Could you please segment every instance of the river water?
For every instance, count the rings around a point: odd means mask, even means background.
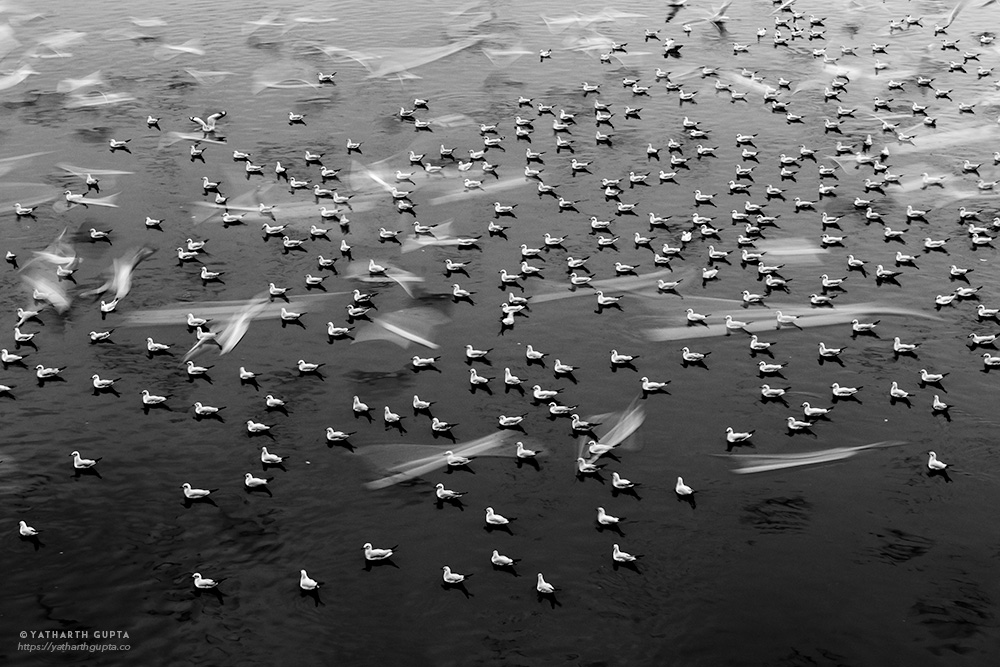
[[[937,2],[794,2],[803,36],[776,47],[774,15],[792,22],[792,13],[760,0],[731,3],[723,31],[707,21],[708,3],[690,1],[667,23],[663,3],[337,3],[248,5],[191,1],[118,4],[4,5],[3,73],[30,66],[31,76],[0,91],[2,247],[18,256],[0,272],[0,302],[10,327],[18,307],[36,307],[19,269],[63,231],[79,259],[64,313],[49,307],[20,328],[37,335],[2,372],[0,482],[5,527],[0,654],[12,664],[207,664],[618,665],[995,664],[1000,643],[997,514],[996,382],[969,333],[994,334],[1000,323],[977,317],[976,305],[998,308],[996,248],[973,246],[958,213],[964,205],[988,228],[996,210],[994,191],[976,185],[996,179],[997,95],[997,48],[979,39],[996,21],[996,7],[964,2],[945,34],[933,34],[956,5]],[[260,318],[231,353],[198,355],[210,377],[188,381],[181,358],[195,340],[183,314],[254,297],[270,283],[290,287],[288,308],[304,312],[299,325]],[[496,432],[498,415],[526,416],[501,449],[450,472],[440,468],[386,489],[367,489],[389,459],[448,445],[410,405],[413,394],[434,402],[433,415],[454,424],[456,446]],[[534,384],[561,391],[557,399],[586,417],[624,410],[636,398],[646,419],[596,477],[573,475],[580,445],[568,423],[530,400]],[[740,308],[741,292],[766,293],[755,263],[743,264],[729,210],[758,202],[776,222],[755,246],[789,283],[750,308]],[[16,649],[19,631],[128,631],[129,652],[41,654]],[[333,203],[275,179],[275,160],[299,178],[322,184],[319,165],[304,163],[307,150],[341,173],[324,185],[353,196],[345,228],[318,215]],[[587,257],[594,281],[615,279],[615,262],[636,265],[636,285],[609,284],[620,306],[599,309],[589,287],[569,291],[565,257]],[[114,261],[141,246],[155,251],[135,267],[130,291],[104,320],[93,295]],[[733,474],[757,455],[790,455],[885,443],[842,460],[763,472]],[[858,152],[867,135],[899,182],[866,193],[874,169],[845,152],[834,176],[820,177],[841,142]],[[471,248],[379,242],[380,226],[411,238],[413,220],[480,240]],[[476,165],[463,174],[438,151],[445,144],[461,159],[484,146],[478,125],[495,123],[502,143],[482,158],[498,166],[495,177]],[[224,225],[201,178],[219,181],[233,208],[274,205],[273,220],[250,210],[241,224]],[[346,338],[328,339],[326,321],[345,326],[353,288],[376,292],[373,309]],[[574,153],[557,149],[554,117],[517,103],[520,95],[573,114]],[[541,249],[546,232],[566,240],[526,261],[543,272],[501,289],[497,273],[518,271],[521,245]],[[191,120],[225,110],[200,162],[189,157]],[[85,192],[87,173],[103,173],[93,199],[117,194],[114,207],[67,205],[62,191]],[[530,165],[576,209],[563,211],[523,173],[526,148],[546,153]],[[785,424],[804,402],[834,409],[807,432],[790,435]],[[748,333],[719,331],[725,313],[748,322],[771,351],[751,356]],[[437,348],[387,341],[379,319],[418,331]],[[366,281],[368,259],[404,270],[422,282]],[[809,306],[823,275],[845,279],[830,308]],[[285,224],[306,250],[283,252],[279,236],[261,241],[264,222]],[[510,329],[499,322],[509,292],[533,298]],[[624,178],[618,201],[637,204],[634,215],[618,215],[599,179]],[[487,233],[494,201],[517,205],[502,236]],[[654,265],[653,251],[695,233],[668,270]],[[372,174],[411,193],[416,214],[402,213]],[[361,545],[399,546],[391,562],[366,568]],[[205,255],[179,266],[175,249],[189,239],[206,240]],[[854,198],[864,198],[903,239],[890,242]],[[616,245],[599,250],[590,217],[610,221]],[[781,76],[791,82],[777,94],[800,123],[762,101]],[[729,192],[736,164],[754,168],[749,193]],[[934,296],[981,285],[978,295],[935,309]],[[460,505],[433,502],[436,483],[467,493]],[[484,529],[486,506],[514,520],[508,531]],[[213,490],[213,503],[185,503],[180,485]],[[540,451],[537,465],[515,463],[513,440]],[[696,100],[684,103],[653,74],[659,67]],[[462,588],[441,586],[444,565],[471,576]],[[90,473],[74,474],[71,451],[101,460]],[[426,130],[397,116],[419,97]],[[701,239],[691,214],[711,217],[719,238]],[[270,493],[244,490],[246,472],[271,478]],[[35,382],[35,364],[62,368],[63,381]],[[639,399],[641,377],[670,382],[665,391]],[[613,492],[611,471],[641,484],[634,494]],[[833,383],[861,388],[856,401],[832,401]],[[623,518],[616,532],[596,525],[596,507]],[[298,570],[324,582],[316,596],[299,591]],[[264,173],[248,177],[232,150],[248,152]],[[167,408],[142,410],[142,389],[167,397]],[[491,567],[492,549],[521,560],[512,571]],[[789,389],[784,401],[760,401],[764,382]],[[657,269],[682,281],[673,293],[656,291]],[[218,418],[195,419],[193,402],[225,407]],[[755,432],[749,443],[727,447],[725,428]],[[695,489],[695,502],[679,501],[673,488],[678,475]],[[614,545],[643,557],[632,567],[615,566]],[[193,588],[194,571],[222,581],[214,593]],[[854,318],[880,322],[874,335],[851,336]],[[817,150],[780,173],[779,155],[798,156],[800,144]],[[469,367],[491,378],[491,391],[469,389]],[[816,358],[819,342],[844,349],[839,363]],[[611,124],[594,125],[594,100],[611,104]],[[174,355],[147,356],[145,338],[171,344]],[[402,431],[383,427],[383,405],[404,416]],[[612,348],[638,356],[630,367],[608,366]],[[440,357],[435,370],[412,371],[412,355]],[[289,459],[262,472],[261,445]],[[703,365],[681,363],[684,346],[711,354]],[[445,170],[429,175],[408,160],[410,150]],[[775,327],[775,310],[799,314],[801,326]],[[950,464],[947,475],[928,473],[929,450]],[[271,436],[247,436],[247,419],[273,425]],[[534,121],[530,140],[514,137],[516,116]],[[326,442],[326,427],[354,432],[345,445]],[[686,326],[685,309],[708,315],[712,327]],[[114,392],[92,392],[94,374],[117,380]],[[554,597],[535,594],[538,572],[558,588]],[[39,540],[18,540],[19,519],[40,530]],[[915,354],[893,354],[893,337],[920,345]],[[779,377],[761,378],[761,361],[786,364]],[[490,351],[485,362],[466,363],[465,345]],[[505,367],[523,380],[524,393],[502,385]],[[936,385],[921,385],[919,369],[949,374]],[[322,364],[321,375],[297,373],[298,358]],[[552,373],[556,359],[580,367],[570,378]],[[469,263],[464,273],[444,276],[444,259]],[[305,289],[305,274],[326,275],[322,291]],[[868,261],[865,273],[846,270],[848,253]],[[351,411],[355,394],[372,408],[370,420]],[[945,251],[923,251],[923,238],[948,239]],[[895,281],[875,280],[879,264],[902,272]],[[666,228],[648,229],[650,212],[672,217]],[[627,172],[650,173],[648,185],[628,186]],[[651,88],[641,96],[621,84],[628,76]],[[241,365],[258,373],[257,386],[239,382]],[[710,262],[708,245],[732,252],[727,261]],[[450,299],[455,282],[474,293],[469,301]],[[287,411],[265,409],[267,394],[285,399]],[[319,254],[338,258],[335,272],[317,268]],[[708,135],[692,139],[681,122],[687,117]],[[110,341],[91,343],[88,332],[114,329]],[[200,265],[223,273],[218,281],[199,280]],[[108,150],[109,139],[130,139],[129,152]],[[834,80],[846,84],[838,99],[823,99]],[[819,246],[822,232],[844,237],[841,245]],[[525,359],[527,345],[547,353],[540,364]],[[662,56],[667,38],[684,45],[672,58]],[[952,265],[974,269],[963,281],[948,276]],[[331,228],[328,238],[308,238],[311,224]],[[37,206],[33,216],[14,216],[14,203]],[[110,242],[90,240],[90,229],[111,230]],[[923,174],[945,176],[943,185],[923,186]],[[317,84],[316,74],[336,71],[335,84]],[[890,401],[893,380],[911,396]],[[632,243],[635,232],[655,237],[648,247]],[[338,249],[348,240],[358,271]],[[415,171],[412,181],[395,182],[394,171]],[[667,152],[691,160],[672,170]],[[929,212],[908,222],[906,205]],[[823,230],[821,213],[843,218]],[[953,407],[933,412],[934,394]],[[693,191],[717,196],[697,206]],[[602,63],[613,42],[628,44]],[[896,251],[917,257],[896,267]],[[571,158],[592,164],[574,173]]]

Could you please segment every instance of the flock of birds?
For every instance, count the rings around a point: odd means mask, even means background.
[[[506,294],[499,315],[501,336],[514,328],[533,306],[526,285],[552,287],[554,273],[565,272],[558,290],[593,290],[596,313],[621,312],[633,295],[615,290],[616,279],[646,278],[664,308],[683,310],[674,299],[724,280],[743,283],[731,296],[745,308],[768,308],[768,301],[781,297],[832,310],[847,291],[903,284],[925,255],[955,252],[958,258],[940,282],[955,286],[927,304],[943,315],[972,302],[978,321],[1000,327],[1000,309],[977,303],[984,286],[970,284],[971,260],[992,249],[1000,219],[966,206],[897,212],[890,194],[908,185],[924,190],[962,181],[989,197],[997,184],[980,173],[995,173],[1000,154],[987,154],[956,164],[951,172],[906,180],[891,168],[894,146],[913,142],[915,134],[935,132],[939,117],[974,118],[976,104],[951,101],[950,79],[994,76],[982,60],[989,51],[961,50],[942,24],[932,27],[940,49],[958,57],[940,70],[900,80],[877,78],[895,54],[893,43],[870,45],[874,66],[853,46],[828,45],[822,17],[805,16],[791,1],[776,2],[774,25],[756,31],[756,41],[733,42],[729,66],[695,68],[680,75],[661,69],[624,75],[619,86],[581,82],[572,108],[524,95],[510,102],[514,117],[481,122],[478,144],[463,151],[442,142],[436,154],[411,153],[400,159],[375,206],[395,208],[406,226],[370,229],[332,163],[364,155],[364,142],[350,139],[341,147],[316,148],[266,164],[249,151],[232,149],[232,161],[242,163],[247,179],[276,180],[288,187],[290,201],[312,195],[317,209],[308,229],[281,220],[284,201],[260,202],[248,211],[232,205],[228,184],[204,175],[199,189],[220,223],[239,232],[259,223],[263,238],[280,240],[280,252],[295,256],[338,238],[340,258],[320,255],[301,285],[268,284],[267,300],[287,302],[289,289],[326,292],[325,280],[347,282],[334,265],[362,247],[367,251],[400,243],[407,233],[444,249],[440,264],[457,311],[478,299],[471,283],[486,284],[473,253],[488,248],[511,263],[499,272],[498,288]],[[573,436],[583,440],[575,471],[583,479],[600,475],[609,457],[616,461],[620,443],[602,442],[579,406],[562,402],[566,388],[520,377],[508,366],[500,379],[488,373],[490,349],[468,345],[464,353],[470,392],[530,393],[532,405],[523,412],[497,415],[496,428],[521,434],[534,409],[569,422]],[[417,218],[421,186],[449,183],[473,200],[489,194],[512,169],[537,191],[538,204],[505,203],[502,189],[486,210],[490,222],[468,236],[454,236]],[[763,142],[751,127],[709,128],[697,119],[698,103],[764,104],[791,127],[821,121],[810,109],[819,103],[825,116],[824,143],[792,149]],[[757,244],[792,227],[812,232],[817,247],[843,255],[843,274],[817,276],[810,285],[798,290]],[[830,68],[818,88],[760,76],[740,63],[757,49],[802,48],[817,43],[810,53]],[[36,292],[34,305],[17,310],[13,350],[0,350],[4,370],[33,369],[39,385],[59,381],[66,368],[35,363],[38,332],[26,329],[51,314],[45,293]],[[220,139],[227,111],[182,120],[147,115],[144,124],[150,134],[170,123],[201,134],[189,141],[188,159],[215,168],[228,159],[232,139]],[[743,333],[761,379],[760,400],[786,406],[791,387],[776,385],[786,364],[773,359],[778,343],[746,330],[749,324],[729,314],[724,317],[726,335]],[[385,405],[380,410],[353,396],[354,417],[373,423],[372,411],[381,413],[384,430],[406,434],[405,422],[424,418],[428,436],[456,441],[453,424],[432,413],[433,402],[414,393],[412,419]],[[801,402],[802,414],[786,417],[788,433],[807,433],[829,419],[837,403],[855,401],[864,387],[831,383],[830,407]],[[913,384],[899,379],[884,389],[886,400],[910,404],[912,384],[936,389],[929,410],[950,420],[949,407],[940,396],[947,373],[923,367]],[[204,242],[189,237],[176,249],[178,264],[196,266],[202,285],[224,285],[225,271],[213,267]],[[367,322],[379,294],[353,289],[344,323],[327,322],[329,341],[349,339],[355,324]],[[606,174],[601,154],[643,132],[649,140],[626,174]],[[434,133],[433,100],[416,99],[393,114],[417,133]],[[672,2],[669,20],[679,17],[686,35],[699,23],[727,35],[729,4],[683,24],[687,2]],[[246,492],[271,494],[269,469],[282,469],[286,457],[262,446],[263,475],[244,473]],[[579,368],[528,344],[526,366],[552,367],[552,383],[573,378]],[[645,192],[687,188],[692,193],[687,205],[657,211],[641,204]],[[507,235],[527,236],[551,217],[572,218],[579,233],[541,234],[511,250]],[[865,108],[844,106],[861,68],[875,71],[863,84],[885,86]],[[642,126],[643,106],[680,106],[677,125],[664,129]],[[984,371],[1000,367],[994,332],[974,331],[967,336],[972,347],[981,349]],[[642,33],[643,44],[658,43],[667,62],[683,63],[679,34],[667,39],[662,28]],[[193,306],[184,325],[205,348],[214,344],[214,324]],[[881,251],[868,243],[853,244],[854,227],[879,226],[893,259],[873,259]],[[733,145],[737,162],[725,193],[708,190],[700,174],[722,172]],[[99,205],[100,179],[86,173],[87,193],[64,192],[69,207]],[[635,389],[645,398],[665,393],[669,379],[652,377],[662,369],[648,368]],[[362,276],[366,281],[392,285],[388,260],[372,256]],[[135,392],[145,410],[167,408],[173,398],[147,386]],[[188,505],[211,503],[214,491],[186,481],[180,487]],[[368,564],[389,563],[399,550],[365,543],[362,556]],[[844,346],[817,339],[818,359],[843,366]],[[117,394],[120,379],[97,372],[90,376],[94,394]],[[849,334],[882,344],[875,329],[884,323],[854,319]],[[932,29],[909,14],[889,22],[889,34]],[[145,353],[170,364],[175,346],[148,336]],[[512,521],[484,503],[486,529],[510,533]],[[611,369],[637,371],[639,355],[611,349]],[[460,504],[466,494],[437,483],[432,493],[439,505]],[[187,359],[181,371],[192,382],[210,379],[211,366]],[[249,415],[242,422],[249,437],[271,437],[272,424]],[[920,343],[893,336],[893,357],[916,359]],[[475,463],[456,447],[441,454],[444,466],[465,470]],[[96,474],[102,459],[70,453],[76,474]],[[704,366],[711,351],[685,346],[680,353],[683,366]],[[727,450],[751,444],[755,431],[726,428]],[[191,408],[195,419],[220,419],[223,407],[197,400]],[[338,425],[326,428],[326,442],[347,447],[355,432]],[[694,329],[723,319],[687,307],[684,321]],[[326,362],[302,358],[291,367],[301,375],[322,375]],[[950,235],[916,229],[939,230],[951,219],[967,234],[966,252]],[[532,464],[540,454],[518,440],[509,450],[520,464]],[[599,529],[617,532],[621,520],[598,505],[595,520]],[[629,53],[627,43],[611,43],[599,57],[603,67]],[[633,567],[639,558],[613,543],[609,556],[616,566]],[[442,584],[463,590],[468,576],[443,564]],[[520,559],[493,550],[489,561],[496,570],[513,570]],[[279,315],[282,326],[301,324],[306,314],[286,303]],[[84,242],[114,244],[115,230],[90,228]],[[414,373],[435,368],[442,356],[415,356],[410,361]],[[233,382],[256,387],[263,374],[242,366]],[[260,410],[288,415],[284,399],[269,393]],[[774,329],[797,329],[797,316],[775,310]],[[100,301],[101,320],[114,318],[123,296]],[[833,216],[825,210],[842,200],[841,190],[855,193],[848,211]],[[536,593],[554,601],[557,588],[537,572]],[[633,496],[636,485],[613,471],[614,492]],[[38,220],[41,210],[17,203],[13,211],[19,220]],[[114,137],[107,143],[112,154],[131,153],[130,138]],[[20,519],[19,537],[36,543],[43,532]],[[313,594],[323,584],[300,569],[299,588]],[[52,276],[62,284],[73,280],[74,262],[66,261]],[[673,491],[692,503],[696,491],[678,475]],[[194,588],[215,590],[221,580],[192,573]],[[946,466],[932,450],[925,465],[931,474],[946,475]],[[768,214],[768,206],[791,202],[793,220]],[[143,224],[151,231],[169,231],[170,222],[150,215]],[[540,67],[549,66],[564,55],[545,47],[539,53]],[[88,333],[93,344],[110,342],[115,329]],[[733,205],[728,223],[713,214],[724,200]],[[307,115],[289,111],[288,126],[305,126]],[[334,74],[318,73],[317,82],[326,86],[340,85]],[[594,186],[589,196],[567,197],[585,182]],[[910,114],[916,131],[888,119]],[[994,41],[989,32],[975,35],[983,49]],[[866,126],[889,142],[880,151]],[[801,99],[815,89],[822,90],[820,102]],[[761,171],[780,185],[758,183]],[[12,397],[16,386],[1,385],[0,391]],[[696,277],[675,278],[686,266]],[[561,270],[545,260],[561,255]],[[926,105],[908,98],[931,96]]]

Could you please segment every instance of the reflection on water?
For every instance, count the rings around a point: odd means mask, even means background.
[[[650,3],[344,3],[232,8],[203,0],[130,4],[128,18],[95,3],[4,4],[0,18],[0,214],[7,257],[0,296],[9,316],[53,302],[4,342],[0,483],[9,542],[2,551],[8,617],[26,629],[128,629],[135,663],[273,662],[278,651],[308,665],[306,645],[343,664],[673,664],[925,663],[929,658],[980,665],[998,640],[991,509],[997,505],[993,395],[996,378],[969,337],[995,329],[997,132],[995,5],[967,2]],[[600,427],[584,434],[534,396],[534,384]],[[597,459],[601,475],[569,472],[591,438],[619,446]],[[785,427],[802,403],[836,408],[800,436]],[[397,548],[392,566],[364,566],[364,543]],[[445,565],[472,574],[465,591],[441,589]],[[485,507],[516,520],[507,534],[484,528]],[[951,465],[948,476],[926,474],[926,451],[933,448]],[[74,473],[72,450],[99,461],[100,476]],[[558,587],[558,606],[535,594],[537,572]],[[300,569],[325,582],[317,596],[299,595]],[[19,540],[12,527],[22,518],[41,532],[38,543]],[[480,455],[464,467],[440,464],[448,449]],[[511,573],[490,566],[493,549],[521,560]],[[212,490],[210,502],[185,502],[183,483]],[[436,484],[465,493],[462,503],[435,503]],[[188,313],[208,319],[216,344],[186,324]],[[615,534],[594,521],[598,506],[622,519]],[[214,594],[192,588],[194,571],[222,582]],[[614,545],[643,557],[633,569],[610,557]],[[189,377],[182,362],[189,349],[209,372]],[[267,493],[244,490],[247,473],[270,479]],[[674,494],[678,475],[697,491],[694,504]],[[532,465],[513,455],[518,441],[540,453]],[[518,430],[497,430],[499,415],[525,417]],[[881,321],[872,333],[852,334],[850,320]],[[935,307],[935,299],[983,285],[976,294]],[[860,388],[854,401],[831,396],[833,384]],[[699,365],[681,359],[683,345],[710,355]],[[727,449],[726,426],[754,437]],[[434,417],[454,425],[453,439],[430,430]],[[660,392],[640,393],[643,377],[670,383]],[[61,380],[37,381],[38,366],[61,369]],[[780,400],[760,400],[763,383],[786,390]],[[113,391],[93,391],[94,375],[117,380]],[[895,338],[921,345],[911,354],[893,354]],[[818,344],[843,349],[838,362],[817,355]],[[248,435],[247,419],[271,426],[270,435]],[[784,366],[776,377],[760,377],[761,360]],[[709,315],[707,326],[686,324],[688,309]],[[279,466],[261,462],[261,447],[286,458]],[[889,401],[892,382],[910,393],[909,401]],[[413,354],[435,356],[433,368],[414,368]],[[637,483],[628,493],[614,486],[611,472]],[[214,419],[195,413],[194,402],[220,408]],[[936,383],[921,383],[919,369],[947,374]],[[609,362],[612,350],[635,357],[629,365]],[[142,390],[166,400],[143,406]],[[887,239],[878,218],[903,236]],[[98,301],[121,300],[102,315]],[[487,353],[469,361],[466,345]],[[351,409],[356,394],[371,410]]]

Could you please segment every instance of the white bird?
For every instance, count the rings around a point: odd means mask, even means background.
[[[40,380],[50,379],[59,375],[67,367],[46,367],[39,363],[36,367],[36,377]]]
[[[597,522],[602,525],[607,526],[617,525],[621,520],[620,518],[607,513],[603,507],[597,507]]]
[[[847,398],[856,395],[861,388],[860,386],[856,387],[843,387],[835,382],[831,384],[832,393],[835,398]]]
[[[263,433],[269,431],[272,427],[263,423],[253,421],[251,418],[246,421],[247,432],[252,434],[257,433]]]
[[[625,478],[622,478],[617,471],[612,473],[612,483],[615,488],[619,490],[626,490],[636,487],[635,483]]]
[[[435,488],[435,495],[440,500],[456,500],[460,498],[464,495],[464,492],[457,492],[452,490],[446,489],[443,483],[438,483]]]
[[[509,525],[509,520],[501,515],[496,513],[492,507],[487,507],[485,511],[485,522],[489,525],[498,526]]]
[[[478,374],[475,368],[470,368],[470,384],[474,386],[481,385],[485,385],[489,382],[491,378],[484,376]]]
[[[281,464],[286,457],[281,456],[268,452],[267,448],[265,445],[262,449],[260,456],[261,462],[265,464],[270,464],[274,465]]]
[[[498,418],[498,423],[501,428],[510,427],[514,427],[520,425],[526,415],[512,416],[500,415]]]
[[[152,394],[147,390],[145,389],[141,391],[142,399],[143,404],[148,406],[152,405],[161,404],[167,400],[167,396],[161,396]]]
[[[209,578],[202,577],[201,573],[195,572],[192,575],[195,588],[202,589],[211,589],[217,587],[219,581]]]
[[[546,401],[555,397],[562,391],[561,389],[553,390],[547,390],[536,384],[532,388],[532,394],[535,399],[539,401]]]
[[[726,427],[726,436],[727,442],[734,444],[748,441],[754,435],[755,431],[752,430],[748,432],[735,432],[732,427]]]
[[[664,382],[660,381],[654,381],[650,380],[645,375],[641,379],[641,387],[643,392],[650,393],[655,393],[663,390],[669,383],[669,381]]]
[[[682,477],[678,476],[675,486],[675,493],[679,496],[689,496],[693,495],[694,491],[689,485],[685,484]]]
[[[617,543],[613,545],[612,557],[615,562],[626,563],[635,562],[639,557],[623,551],[622,551]]]
[[[69,455],[73,457],[73,467],[78,470],[90,469],[94,467],[101,458],[93,459],[83,458],[78,451],[74,451]]]
[[[465,575],[452,571],[448,565],[442,567],[443,573],[442,577],[445,584],[448,585],[454,585],[461,584],[465,579],[467,575]]]
[[[189,376],[205,375],[211,367],[205,367],[196,365],[193,361],[189,360],[186,365],[186,371]]]
[[[317,581],[309,577],[305,569],[301,569],[300,574],[299,586],[304,591],[313,591],[318,589],[322,584],[322,582]]]
[[[186,482],[180,485],[184,492],[184,497],[190,500],[195,500],[199,498],[207,498],[209,494],[214,491],[218,491],[218,489],[197,489],[191,488],[191,485]]]
[[[773,374],[780,373],[786,364],[770,363],[761,360],[758,364],[758,369],[760,374]]]
[[[711,352],[707,352],[703,353],[692,351],[686,346],[681,349],[682,353],[682,359],[688,363],[695,363],[703,361]]]
[[[812,418],[821,417],[829,413],[833,408],[823,408],[811,406],[809,402],[807,401],[802,403],[804,415],[808,418]]]
[[[314,372],[318,370],[324,363],[318,363],[307,362],[301,359],[297,361],[297,367],[300,373]]]
[[[535,458],[537,456],[537,452],[533,450],[527,449],[521,441],[516,442],[516,457],[522,460]]]
[[[472,459],[456,454],[450,450],[445,452],[446,461],[448,466],[459,467],[468,465]]]
[[[388,406],[384,406],[384,412],[383,414],[384,422],[387,426],[391,424],[400,424],[402,417],[397,413],[392,412]]]
[[[491,563],[497,567],[505,567],[509,568],[514,566],[514,564],[520,559],[514,559],[499,553],[498,550],[494,549],[491,556]]]
[[[787,417],[787,427],[789,431],[799,431],[808,429],[812,426],[811,422],[799,420],[794,417]]]
[[[249,489],[266,487],[271,478],[259,478],[254,476],[249,472],[245,474],[244,484]]]
[[[536,591],[542,595],[550,595],[554,593],[556,589],[553,585],[544,580],[542,573],[537,573]]]
[[[374,548],[370,542],[367,542],[363,545],[365,561],[379,561],[386,560],[392,557],[394,550],[399,547],[387,548]]]
[[[611,352],[611,363],[615,365],[625,365],[630,363],[640,355],[631,355],[619,353],[615,348]]]
[[[941,471],[946,469],[949,465],[937,459],[937,454],[933,451],[928,452],[928,458],[927,467],[932,471]]]
[[[28,526],[24,520],[19,520],[19,532],[20,536],[27,538],[28,537],[35,537],[40,533],[34,527]]]

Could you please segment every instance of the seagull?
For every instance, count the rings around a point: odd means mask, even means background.
[[[217,587],[220,580],[218,581],[213,579],[202,577],[201,573],[195,572],[192,575],[195,588],[202,589],[211,589]]]
[[[399,414],[392,412],[388,406],[384,406],[384,422],[387,427],[392,424],[400,424],[402,418]]]
[[[831,384],[832,393],[835,398],[847,398],[856,395],[861,388],[862,387],[842,387],[836,382]]]
[[[618,524],[621,520],[619,517],[616,517],[607,513],[603,507],[597,507],[597,521],[600,525],[611,526]]]
[[[464,494],[464,492],[457,492],[452,490],[446,489],[443,483],[437,483],[435,489],[435,495],[440,500],[452,501],[461,498]]]
[[[577,462],[577,470],[579,475],[592,474],[596,474],[604,466],[593,464],[587,461],[583,457],[578,457]]]
[[[767,384],[763,384],[761,387],[761,396],[766,399],[780,398],[791,388],[783,388],[771,387]]]
[[[73,457],[73,467],[78,470],[83,470],[93,468],[101,458],[91,459],[83,458],[78,451],[74,451],[69,455]]]
[[[39,532],[34,527],[28,526],[24,520],[20,520],[19,523],[19,532],[20,536],[25,538],[38,536]]]
[[[185,483],[181,486],[186,499],[198,499],[208,497],[213,492],[219,489],[208,489],[192,488],[191,483]]]
[[[692,351],[686,346],[682,348],[682,357],[685,363],[696,363],[701,362],[711,353],[709,352],[703,353]]]
[[[370,542],[366,542],[363,546],[365,561],[380,561],[389,559],[393,556],[394,550],[398,548],[397,546],[390,548],[374,548]]]
[[[821,417],[829,413],[833,408],[824,408],[811,406],[809,402],[807,401],[802,403],[804,415],[808,418],[816,418]]]
[[[735,432],[732,427],[726,427],[726,440],[731,444],[735,444],[748,441],[754,435],[755,431],[743,432]]]
[[[920,369],[921,384],[932,384],[940,382],[949,373],[933,373],[929,372],[925,369]]]
[[[798,420],[794,417],[787,417],[787,427],[789,431],[800,431],[809,429],[812,425],[812,423],[807,421]]]
[[[265,487],[272,478],[259,478],[254,476],[249,472],[245,474],[244,484],[245,482],[245,487],[249,489]]]
[[[614,365],[625,365],[631,363],[635,359],[637,359],[639,355],[620,354],[615,348],[611,352],[611,363]]]
[[[271,465],[278,465],[288,457],[283,456],[279,456],[268,451],[267,452],[267,447],[260,447],[260,462]]]
[[[316,591],[322,584],[322,582],[317,581],[309,577],[305,569],[301,569],[300,574],[299,586],[304,591]]]
[[[455,426],[457,425],[443,421],[436,417],[432,417],[431,430],[435,433],[450,433]],[[426,409],[434,402],[420,401],[415,394],[413,404],[415,410]],[[458,463],[453,464],[449,462],[449,465],[466,465]],[[463,457],[457,457],[453,456],[457,460]],[[418,401],[420,405],[418,408]]]
[[[694,491],[689,485],[685,484],[682,477],[678,476],[675,486],[675,491],[676,495],[682,497],[693,496]],[[617,552],[617,545],[614,546]]]
[[[537,573],[536,591],[541,595],[552,595],[556,589],[553,585],[544,580],[542,573]]]
[[[42,380],[54,378],[60,374],[67,367],[46,367],[39,363],[36,367],[36,377],[40,380]]]
[[[759,373],[763,375],[768,374],[776,374],[781,372],[785,365],[786,364],[770,363],[761,360],[758,364]]]
[[[495,512],[492,507],[487,507],[485,510],[485,520],[486,524],[494,526],[503,526],[509,524],[509,520],[501,515]]]
[[[937,454],[933,451],[928,452],[928,458],[927,467],[932,471],[941,471],[945,470],[949,465],[937,459]]]
[[[445,584],[448,585],[457,585],[463,583],[467,575],[465,575],[452,571],[448,565],[442,567],[443,573],[442,577]]]

